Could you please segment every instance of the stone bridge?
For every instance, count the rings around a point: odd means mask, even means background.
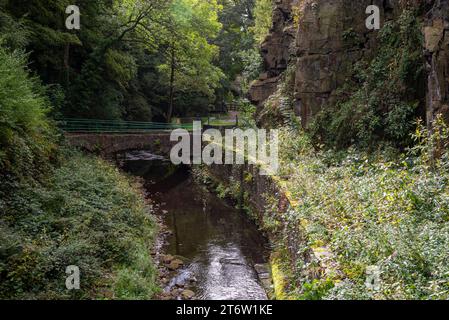
[[[146,133],[125,134],[91,133],[67,133],[65,134],[68,144],[86,151],[98,154],[105,157],[110,157],[118,153],[133,150],[145,150],[159,156],[169,158],[171,149],[178,142],[170,142],[170,132],[148,132]]]

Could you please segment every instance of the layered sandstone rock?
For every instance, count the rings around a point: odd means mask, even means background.
[[[428,80],[427,103],[427,119],[430,125],[436,114],[441,113],[448,119],[449,117],[449,0],[431,1],[433,5],[426,18],[424,30],[426,56],[428,63]]]
[[[261,51],[263,59],[265,72],[260,77],[252,86],[250,92],[250,99],[255,105],[260,105],[272,94],[276,91],[280,74],[286,70],[290,59],[291,47],[294,42],[295,36],[295,30],[293,26],[292,8],[292,4],[298,1],[293,0],[276,0],[273,15],[273,26],[269,34],[261,47]]]
[[[334,90],[345,81],[349,69],[353,63],[369,52],[370,48],[375,45],[373,32],[368,30],[365,25],[366,16],[365,11],[367,6],[374,3],[382,8],[382,19],[387,19],[394,6],[394,1],[372,0],[277,0],[273,15],[274,24],[269,36],[263,44],[261,50],[264,60],[265,73],[254,83],[250,91],[250,100],[260,107],[276,90],[280,76],[286,69],[289,63],[296,63],[296,81],[295,86],[296,112],[303,120],[305,126],[311,117],[318,112],[331,97]],[[294,23],[294,14],[299,21],[299,30],[295,30]]]
[[[366,26],[366,8],[373,3],[381,8],[381,16],[382,22],[393,17],[394,2],[378,0],[360,0],[356,1],[346,0],[315,0],[313,1],[304,1],[301,10],[301,19],[297,36],[297,69],[295,90],[296,104],[296,111],[301,118],[305,127],[310,121],[332,97],[335,90],[343,84],[350,72],[352,65],[364,56],[369,56],[376,45],[375,40],[375,31],[368,30]]]
[[[276,91],[280,76],[290,62],[296,65],[294,93],[296,114],[301,117],[304,127],[334,96],[335,90],[345,83],[350,73],[352,65],[361,59],[372,57],[377,45],[376,36],[378,31],[369,31],[365,23],[367,18],[366,9],[369,5],[377,5],[381,11],[381,24],[398,17],[401,9],[414,3],[424,1],[428,12],[427,16],[422,18],[425,26],[423,31],[428,62],[428,94],[427,109],[428,119],[432,120],[434,115],[439,112],[449,115],[449,5],[449,0],[291,0],[277,0],[273,16],[274,24],[270,34],[262,47],[265,67],[265,71],[252,87],[250,97],[252,102],[260,106]],[[293,31],[293,15],[299,18],[298,30]]]

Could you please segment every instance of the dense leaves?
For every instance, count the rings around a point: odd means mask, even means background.
[[[224,7],[216,1],[182,0],[82,1],[77,2],[81,12],[81,29],[69,31],[65,28],[66,8],[70,3],[66,0],[50,1],[46,0],[18,1],[2,0],[0,4],[0,37],[10,49],[22,48],[30,52],[31,67],[49,87],[49,96],[62,98],[52,101],[56,108],[53,113],[58,116],[111,119],[127,119],[147,121],[153,118],[160,120],[170,120],[172,114],[187,115],[194,113],[207,113],[216,100],[216,93],[225,77],[218,62],[219,48],[213,43],[222,27],[218,16]]]
[[[299,226],[307,240],[295,239],[301,243],[299,247],[311,249],[317,252],[329,252],[326,272],[314,273],[317,261],[300,262],[294,269],[293,279],[302,285],[292,288],[294,297],[305,298],[319,294],[320,298],[339,299],[447,299],[449,290],[447,283],[448,267],[448,227],[449,200],[447,193],[449,185],[447,143],[449,137],[447,127],[440,118],[435,125],[435,132],[433,136],[421,125],[414,136],[417,146],[404,155],[393,157],[386,152],[370,155],[350,150],[343,155],[333,152],[315,152],[305,134],[287,130],[282,133],[282,174],[290,177],[286,185],[296,205],[282,218],[290,221],[288,234],[294,234]],[[376,267],[380,272],[378,289],[370,289],[365,285],[369,267]],[[438,158],[428,157],[438,144],[442,148]],[[270,214],[266,218],[268,222],[274,217]]]
[[[263,42],[268,34],[272,26],[272,18],[273,0],[256,0],[254,12],[255,18],[255,24],[252,29],[254,33],[256,41],[259,43]]]
[[[56,156],[54,132],[46,116],[50,109],[50,104],[42,94],[43,90],[37,79],[31,78],[23,67],[26,62],[27,56],[19,52],[10,53],[0,45],[0,93],[0,176],[4,182],[12,176],[17,179],[37,178],[41,176],[52,157]],[[7,187],[2,183],[0,190]]]

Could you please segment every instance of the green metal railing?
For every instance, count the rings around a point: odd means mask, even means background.
[[[78,133],[141,133],[159,131],[167,131],[177,129],[185,129],[190,131],[193,130],[193,124],[176,124],[168,123],[146,122],[117,121],[111,120],[102,120],[80,119],[59,119],[57,122],[59,128],[65,132]]]

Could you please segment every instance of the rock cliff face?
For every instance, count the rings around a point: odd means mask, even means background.
[[[441,0],[437,1],[429,1],[434,4],[427,15],[424,30],[426,56],[428,64],[428,74],[427,107],[427,118],[429,125],[436,114],[441,113],[448,119],[449,117],[449,0]]]
[[[261,74],[259,79],[253,84],[250,93],[250,99],[254,104],[259,105],[265,101],[269,96],[275,92],[278,84],[279,77],[287,68],[293,48],[291,47],[294,43],[296,30],[293,25],[292,4],[297,1],[289,0],[276,0],[273,15],[273,26],[269,34],[261,47],[261,51],[264,63],[264,68],[265,72]]]
[[[380,7],[383,20],[390,17],[392,8],[389,2],[364,0],[353,1],[343,0],[323,0],[319,1],[305,1],[302,8],[301,21],[297,35],[297,67],[295,92],[296,102],[296,111],[301,118],[305,127],[312,118],[332,96],[335,90],[344,83],[350,69],[354,63],[365,55],[369,55],[372,48],[376,45],[374,41],[374,32],[367,29],[365,23],[367,16],[365,12],[367,7],[373,3]],[[350,41],[346,40],[350,37]]]
[[[368,58],[374,54],[376,47],[376,31],[368,30],[365,23],[367,18],[366,9],[369,5],[377,5],[380,9],[382,24],[397,17],[400,9],[418,0],[276,0],[273,17],[274,25],[262,48],[266,71],[252,87],[250,93],[250,100],[261,108],[265,100],[276,90],[280,75],[287,67],[288,63],[296,65],[294,93],[296,114],[301,117],[304,126],[308,125],[315,115],[322,109],[324,105],[333,99],[336,90],[344,83],[353,64],[363,58]],[[449,0],[424,0],[428,14],[422,18],[424,26],[423,33],[425,40],[425,50],[428,63],[428,71],[427,116],[430,121],[437,112],[449,113]],[[294,16],[299,17],[298,27],[294,27]]]

